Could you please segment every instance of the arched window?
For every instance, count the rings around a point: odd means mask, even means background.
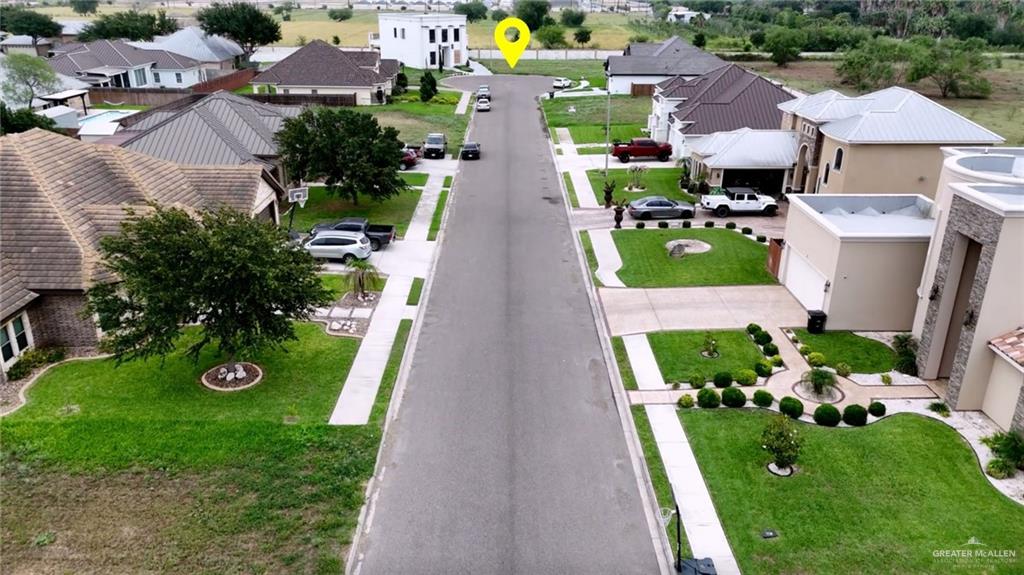
[[[843,162],[844,152],[842,148],[837,148],[835,152],[834,163],[834,169],[837,171],[841,171]]]
[[[830,164],[826,163],[823,174],[822,182],[827,186],[829,177],[830,171]]]

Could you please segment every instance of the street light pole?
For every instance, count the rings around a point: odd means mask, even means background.
[[[610,79],[608,72],[608,70],[605,70],[607,99],[606,106],[606,119],[605,134],[606,132],[605,145],[606,150],[604,172],[606,182],[609,175],[609,156],[611,151],[610,148],[610,126],[611,104]]]

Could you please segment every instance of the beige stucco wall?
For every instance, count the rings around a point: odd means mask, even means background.
[[[982,409],[998,426],[1007,431],[1010,427],[1018,400],[1024,386],[1024,371],[1011,364],[1009,360],[1001,357],[995,357],[982,405]],[[995,356],[995,351],[988,351]]]
[[[819,225],[812,217],[795,204],[792,204],[787,216],[786,227],[784,234],[787,250],[794,250],[804,257],[815,268],[830,281],[834,276],[840,250],[840,241],[827,230]],[[824,308],[828,308],[830,294],[826,294]],[[785,283],[785,269],[780,279]]]
[[[842,242],[834,274],[830,277],[831,287],[827,301],[828,329],[872,331],[907,331],[912,327],[917,296],[916,292],[926,258],[928,240],[856,241],[847,239]]]
[[[977,316],[976,328],[963,379],[963,383],[958,400],[957,409],[977,410],[982,408],[990,373],[994,361],[999,361],[988,347],[988,341],[1024,325],[1024,300],[1021,296],[1021,288],[1024,284],[1024,242],[1024,218],[1009,218],[1004,220],[983,301]]]
[[[356,94],[356,104],[360,106],[375,104],[375,89],[363,87],[353,87],[349,88],[335,87],[284,86],[280,84],[277,88],[277,94],[312,94],[314,89],[316,90],[318,95]]]
[[[844,159],[841,171],[830,169],[829,180],[827,184],[822,181],[818,193],[895,194],[920,194],[930,198],[935,196],[944,157],[940,145],[913,145],[909,144],[887,145],[852,145],[843,143],[826,136],[823,143],[818,176],[823,176],[826,163],[831,167],[834,161],[836,147],[844,148]]]

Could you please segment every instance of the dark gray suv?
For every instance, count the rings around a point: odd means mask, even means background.
[[[694,206],[688,203],[674,200],[659,196],[648,196],[630,202],[628,206],[628,213],[634,218],[644,220],[662,218],[693,218],[695,211]]]

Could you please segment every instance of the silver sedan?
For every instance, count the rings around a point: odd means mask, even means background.
[[[695,212],[693,204],[674,200],[659,196],[648,196],[630,202],[628,206],[628,212],[632,218],[644,220],[659,218],[692,218]]]

